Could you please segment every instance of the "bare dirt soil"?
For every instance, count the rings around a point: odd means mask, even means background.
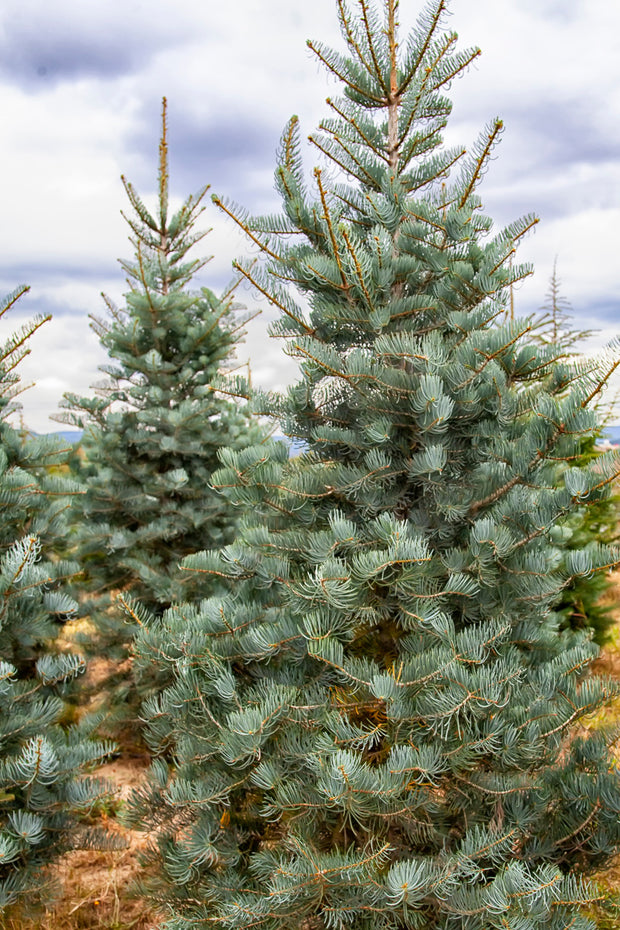
[[[155,930],[158,924],[157,919],[142,899],[134,898],[131,887],[139,870],[138,856],[147,844],[147,837],[142,833],[121,827],[113,814],[100,813],[101,824],[126,842],[126,848],[114,851],[76,850],[65,854],[53,868],[52,876],[58,891],[54,904],[44,912],[29,917],[18,914],[9,915],[4,924],[0,923],[1,930],[112,930]],[[97,774],[109,780],[116,788],[113,805],[121,805],[143,776],[146,763],[144,758],[126,754],[97,770]]]
[[[134,895],[132,886],[140,870],[139,855],[149,841],[144,833],[122,827],[115,814],[131,794],[132,789],[140,785],[149,762],[148,755],[137,740],[136,733],[129,729],[114,737],[121,750],[118,757],[98,769],[95,774],[107,780],[114,791],[109,803],[97,812],[95,825],[103,827],[120,839],[124,847],[115,851],[77,850],[69,852],[50,868],[49,873],[55,893],[53,902],[45,911],[30,915],[14,911],[0,918],[0,930],[120,930],[156,930],[159,921],[144,901]],[[88,663],[86,675],[81,679],[81,702],[75,709],[76,717],[88,713],[107,712],[110,682],[130,671],[130,660],[115,663],[105,658],[91,658]],[[73,637],[87,628],[87,621],[81,620],[67,623],[63,637],[68,648],[74,645]]]

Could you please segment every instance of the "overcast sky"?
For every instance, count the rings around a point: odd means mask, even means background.
[[[32,288],[1,329],[3,335],[36,313],[53,313],[53,319],[32,339],[32,354],[22,368],[23,377],[38,384],[23,396],[26,424],[41,432],[59,428],[47,419],[65,390],[87,393],[105,356],[88,324],[88,313],[103,313],[102,290],[121,303],[126,282],[116,259],[132,257],[121,212],[126,201],[119,174],[124,173],[148,202],[155,190],[161,97],[168,96],[171,190],[179,199],[205,185],[256,212],[276,210],[272,175],[280,132],[291,113],[298,113],[306,136],[325,113],[324,97],[336,91],[306,47],[307,37],[340,44],[334,0],[74,0],[3,0],[0,16],[0,203],[2,207],[0,293],[27,282]],[[470,144],[487,121],[499,114],[506,123],[504,138],[480,191],[487,211],[501,225],[533,210],[542,218],[536,232],[522,246],[521,259],[534,261],[537,273],[516,294],[517,308],[527,313],[542,304],[556,254],[563,292],[573,305],[577,325],[601,328],[600,341],[620,329],[620,4],[613,0],[453,0],[451,22],[464,46],[479,45],[484,53],[467,75],[453,85],[454,113],[448,141]],[[266,334],[268,312],[252,324],[243,352],[251,357],[255,382],[280,387],[294,376],[293,364]],[[214,229],[202,246],[213,257],[201,280],[216,290],[230,280],[230,261],[248,250],[210,203],[202,219]],[[415,21],[421,0],[400,0],[403,29]],[[310,166],[317,154],[307,151]]]

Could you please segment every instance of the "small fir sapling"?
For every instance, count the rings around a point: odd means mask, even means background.
[[[238,448],[261,440],[262,432],[243,407],[213,390],[222,368],[230,360],[248,319],[234,301],[235,284],[218,297],[205,286],[193,291],[189,286],[207,261],[188,257],[188,252],[206,233],[194,231],[208,187],[191,196],[170,217],[168,199],[168,150],[166,104],[163,100],[157,213],[150,213],[130,183],[122,178],[134,214],[127,217],[136,254],[131,262],[121,262],[130,287],[123,309],[105,298],[109,314],[106,320],[94,319],[92,324],[111,360],[102,370],[108,378],[93,397],[65,396],[61,420],[83,430],[81,478],[87,490],[75,507],[76,555],[84,569],[83,589],[86,593],[83,607],[98,628],[92,650],[120,657],[127,655],[133,628],[125,622],[136,616],[134,602],[157,614],[174,602],[197,594],[196,577],[180,570],[179,563],[187,555],[205,548],[223,545],[231,540],[238,513],[226,498],[211,488],[211,475],[219,465],[219,448]],[[113,600],[119,591],[128,611]]]
[[[564,589],[556,609],[560,616],[562,625],[593,630],[594,641],[602,645],[609,636],[613,622],[613,602],[610,598],[611,580],[605,571],[576,576]],[[574,313],[570,302],[562,293],[556,258],[554,262],[545,301],[533,321],[533,339],[553,348],[556,354],[576,357],[584,353],[584,344],[594,331],[574,328]],[[601,499],[588,500],[585,505],[569,515],[562,523],[562,532],[565,538],[564,543],[569,549],[579,549],[596,542],[615,544],[618,539],[618,495],[613,493]],[[582,437],[577,455],[571,465],[576,467],[595,465],[603,430],[612,414],[613,405],[606,401],[599,406],[599,431]],[[609,374],[613,373],[618,361],[609,367]]]

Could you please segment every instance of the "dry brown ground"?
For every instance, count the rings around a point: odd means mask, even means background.
[[[123,749],[117,758],[96,770],[96,774],[108,780],[114,790],[109,807],[99,812],[100,824],[117,836],[126,844],[125,848],[113,851],[77,850],[65,854],[49,872],[55,890],[54,903],[46,910],[30,916],[14,912],[0,920],[0,930],[113,930],[156,930],[157,921],[152,911],[132,894],[132,885],[140,869],[138,858],[147,843],[146,834],[124,828],[117,820],[114,812],[126,801],[132,789],[141,783],[148,761],[145,751],[135,744],[135,734],[127,732],[117,740]],[[105,710],[107,695],[106,687],[112,675],[128,671],[128,663],[115,664],[105,659],[91,659],[82,684],[82,704],[77,713]],[[79,621],[74,624],[67,624],[65,639],[70,647],[73,634],[82,630],[86,622]]]
[[[144,834],[123,828],[115,819],[104,812],[101,816],[106,827],[123,838],[127,845],[125,849],[114,851],[78,850],[65,854],[53,868],[53,879],[58,889],[55,904],[44,912],[30,917],[13,914],[0,923],[1,930],[111,930],[156,930],[157,920],[144,901],[135,898],[131,893],[131,886],[139,869],[138,856],[147,843]],[[121,804],[142,778],[145,766],[144,757],[126,754],[97,770],[99,775],[108,779],[116,788],[115,803]]]

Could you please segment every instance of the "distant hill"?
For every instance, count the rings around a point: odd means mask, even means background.
[[[603,436],[608,439],[611,443],[620,445],[620,424],[615,424],[605,428]],[[53,433],[68,442],[75,443],[81,439],[82,431],[78,430],[60,430]],[[288,439],[280,435],[275,437],[283,440],[289,443],[291,451],[291,455],[294,456],[306,451],[307,447],[305,443]]]
[[[603,433],[604,437],[608,438],[611,443],[616,444],[620,444],[620,424],[614,424],[605,428]]]
[[[56,431],[52,431],[51,435],[55,435],[60,437],[65,440],[73,444],[77,442],[81,439],[82,435],[82,431],[78,430],[60,430]]]
[[[82,431],[78,430],[57,430],[48,435],[55,435],[72,444],[78,442],[82,436]],[[289,445],[291,457],[299,454],[307,449],[307,445],[303,442],[292,440],[281,435],[278,435],[273,438],[281,439]]]

